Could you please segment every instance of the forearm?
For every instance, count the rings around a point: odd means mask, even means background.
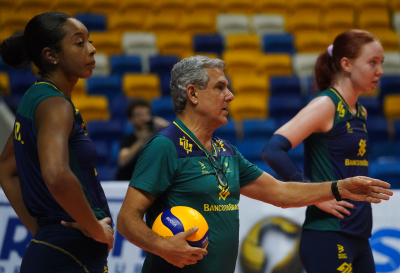
[[[307,183],[289,182],[285,182],[280,185],[281,189],[279,195],[277,199],[278,206],[283,208],[308,206],[313,204],[322,202],[334,199],[331,189],[331,182],[317,183]]]
[[[126,238],[130,242],[142,249],[148,251],[157,255],[162,256],[160,252],[160,245],[164,239],[162,238],[149,228],[143,220],[143,218],[139,215],[134,213],[130,213],[121,211],[118,216],[118,220],[117,224],[118,232]]]
[[[290,157],[288,152],[292,147],[290,141],[282,135],[275,134],[267,143],[263,149],[261,156],[264,161],[274,170],[283,181],[298,181],[300,182],[309,181],[298,167]]]
[[[101,225],[91,209],[89,204],[85,196],[81,185],[78,180],[72,172],[69,171],[63,174],[61,173],[51,181],[46,181],[46,185],[53,196],[56,200],[71,217],[85,229],[89,232],[92,237],[96,239],[104,233],[103,229]]]
[[[135,141],[129,148],[125,148],[119,152],[119,166],[122,167],[126,166],[132,158],[138,154],[141,150],[143,147],[145,143],[145,141],[138,139],[140,140]]]
[[[37,219],[30,215],[23,201],[22,195],[20,187],[18,175],[13,177],[1,178],[1,185],[4,192],[11,205],[21,221],[32,235],[35,235],[38,229]]]

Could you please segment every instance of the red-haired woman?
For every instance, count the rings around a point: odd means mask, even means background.
[[[274,135],[263,149],[262,157],[280,177],[286,180],[315,183],[342,179],[354,176],[368,176],[368,157],[369,145],[366,125],[367,111],[358,101],[360,94],[372,92],[378,84],[379,79],[383,74],[382,65],[384,54],[380,41],[371,33],[363,30],[349,30],[337,36],[332,45],[319,55],[315,67],[316,86],[320,93],[292,119],[276,131]],[[333,273],[338,271],[360,273],[371,273],[376,271],[371,249],[368,239],[371,235],[372,223],[371,204],[352,200],[340,201],[340,195],[334,200],[308,206],[300,246],[300,257],[308,273]],[[288,155],[287,151],[296,146],[304,140],[304,175]]]

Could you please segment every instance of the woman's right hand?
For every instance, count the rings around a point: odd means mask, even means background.
[[[100,225],[102,226],[103,232],[103,233],[98,235],[94,234],[92,234],[87,230],[82,227],[79,223],[75,222],[68,222],[62,221],[61,224],[66,227],[70,228],[74,228],[80,231],[86,236],[92,238],[97,241],[108,245],[108,254],[114,247],[114,231],[109,224],[111,223],[111,217],[107,217],[100,220],[99,221]]]
[[[346,209],[346,207],[354,210],[355,206],[349,202],[343,201],[329,200],[329,201],[322,202],[317,204],[315,204],[315,206],[322,210],[335,216],[341,219],[344,219],[343,213],[349,216],[352,214]]]

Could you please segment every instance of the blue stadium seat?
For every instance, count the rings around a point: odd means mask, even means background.
[[[279,127],[286,123],[298,113],[302,109],[304,105],[303,103],[303,99],[300,94],[282,94],[278,95],[272,95],[269,99],[269,110],[270,116],[276,119]]]
[[[86,80],[87,86],[87,91],[89,95],[95,94],[98,95],[104,95],[108,98],[110,103],[116,96],[121,95],[122,95],[122,86],[121,77],[118,75],[111,75],[109,76],[93,76],[90,78]]]
[[[271,76],[270,79],[270,91],[272,96],[280,94],[301,94],[301,90],[300,79],[296,76]]]
[[[366,123],[370,144],[373,145],[376,143],[381,142],[385,142],[389,141],[388,128],[388,123],[386,118],[382,115],[378,116],[376,116],[368,117]]]
[[[174,65],[178,62],[179,62],[179,57],[175,55],[161,55],[157,56],[153,56],[149,57],[150,71],[150,73],[155,73],[159,75],[170,74],[171,71]]]
[[[124,121],[128,120],[127,119],[126,111],[128,106],[131,101],[132,100],[128,98],[122,93],[120,93],[111,100],[109,104],[111,116],[112,119],[118,119]]]
[[[273,171],[269,165],[262,160],[256,160],[251,163],[255,164],[258,167],[264,171],[277,179],[279,179],[279,176]]]
[[[165,73],[160,76],[160,80],[162,96],[170,96],[170,88],[171,74],[169,73]]]
[[[387,94],[398,94],[400,89],[400,76],[396,76],[398,75],[394,76],[382,76],[380,79],[380,86],[379,99],[382,101]]]
[[[263,36],[262,41],[262,48],[264,52],[271,53],[287,53],[291,54],[295,53],[294,40],[293,36],[290,34],[267,34]]]
[[[400,142],[392,142],[386,141],[388,142],[378,142],[373,145],[370,145],[369,158],[370,161],[376,160],[380,157],[398,157],[400,161]]]
[[[159,116],[162,117],[171,122],[174,121],[175,117],[176,117],[171,99],[169,96],[163,96],[159,98],[157,98],[152,100],[152,111],[153,115]]]
[[[124,131],[124,126],[123,128],[124,123],[120,120],[114,119],[115,120],[105,121],[94,121],[88,122],[87,127],[89,135],[89,137],[93,140],[97,140],[106,141],[111,147],[111,144],[115,141],[119,141],[123,135]]]
[[[225,46],[224,45],[224,40],[222,36],[218,34],[214,34],[216,35],[195,35],[193,39],[194,50],[195,52],[206,53],[214,53],[220,56],[224,50]]]
[[[279,128],[277,122],[274,118],[270,118],[268,119],[247,119],[243,120],[242,125],[243,123],[243,128],[244,138],[247,139],[252,139],[265,140],[265,144],[271,137],[278,128]]]
[[[267,141],[263,140],[254,140],[250,139],[252,140],[244,140],[237,142],[236,146],[241,154],[248,160],[251,162],[254,162],[262,160],[261,157],[261,153]]]
[[[368,118],[374,116],[378,116],[383,114],[382,110],[382,106],[381,102],[378,98],[372,97],[360,97],[358,100],[358,102],[366,108],[367,112]]]
[[[224,125],[220,127],[214,131],[213,135],[225,140],[229,142],[230,144],[235,145],[236,145],[237,141],[236,130],[235,126],[236,126],[234,121],[232,119],[228,119],[228,121],[227,125]]]
[[[102,31],[106,31],[107,29],[107,20],[106,15],[102,14],[86,13],[79,13],[74,15],[74,17],[80,21],[85,25],[89,32]]]
[[[400,189],[400,160],[394,158],[388,157],[384,158],[381,158],[378,160],[370,162],[369,167],[370,167],[370,171],[369,173],[370,177],[382,180],[391,184],[391,189]]]
[[[27,90],[39,79],[39,76],[34,73],[31,69],[32,68],[25,68],[27,69],[19,70],[13,70],[9,72],[9,77],[10,87],[13,97],[19,96],[23,97],[22,96],[25,92]]]
[[[117,75],[121,76],[126,73],[141,73],[142,71],[142,61],[140,56],[129,55],[112,55],[110,58],[110,62],[111,74],[113,75]]]

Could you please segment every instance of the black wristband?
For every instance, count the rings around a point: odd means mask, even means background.
[[[341,201],[342,199],[342,198],[339,192],[338,187],[338,181],[336,180],[331,183],[331,190],[334,196],[337,201]]]

